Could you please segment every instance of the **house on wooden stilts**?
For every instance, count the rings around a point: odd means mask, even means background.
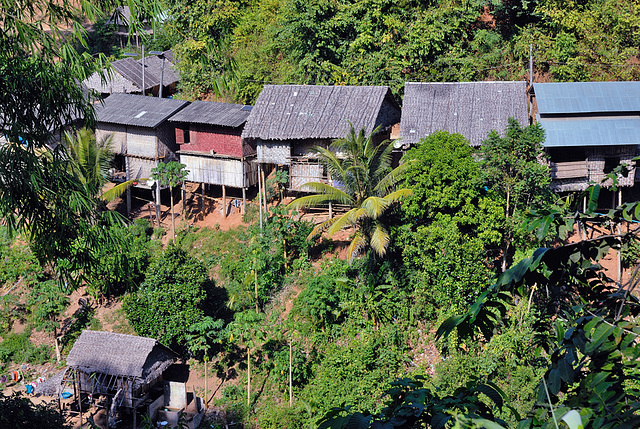
[[[62,377],[55,377],[37,387],[37,393],[59,396],[64,392],[73,392],[70,405],[81,416],[91,408],[95,412],[97,408],[104,409],[107,415],[106,421],[109,428],[115,428],[126,412],[130,415],[136,429],[138,413],[147,414],[154,420],[161,419],[169,419],[177,423],[178,416],[182,413],[191,428],[197,427],[204,413],[201,399],[191,395],[190,401],[186,394],[186,384],[181,381],[173,381],[167,376],[178,355],[154,339],[109,332],[84,330],[76,341],[67,358],[67,368],[61,373]]]
[[[96,107],[96,138],[101,139],[111,136],[113,149],[116,155],[114,171],[111,178],[115,182],[121,182],[136,179],[148,179],[151,175],[151,169],[155,167],[161,162],[167,162],[178,159],[176,154],[177,148],[174,127],[167,119],[185,107],[188,101],[149,97],[138,95],[117,93],[110,96]],[[137,183],[137,187],[149,189],[155,187],[156,210],[160,204],[160,194],[157,186],[145,180]],[[130,192],[127,192],[127,213],[131,207]]]
[[[226,217],[227,211],[226,191],[228,187],[242,190],[243,213],[246,207],[246,190],[257,183],[256,148],[241,138],[242,130],[251,110],[251,106],[217,102],[196,101],[172,116],[169,120],[175,127],[176,142],[179,147],[179,158],[189,172],[186,181],[201,184],[203,194],[205,185],[217,185],[222,187],[223,210]]]
[[[629,169],[629,175],[618,177],[618,192],[608,191],[601,193],[600,205],[604,208],[609,208],[627,201],[636,201],[640,195],[636,182],[640,181],[640,172],[635,166],[634,158],[640,155],[640,82],[569,82],[565,83],[534,83],[532,94],[532,109],[537,121],[543,128],[546,136],[544,146],[551,163],[552,189],[561,194],[585,190],[590,183],[603,183],[605,187],[611,186],[611,179],[604,181],[608,173],[621,164],[626,164]]]
[[[392,127],[400,121],[400,108],[387,86],[331,86],[309,85],[265,85],[246,123],[242,137],[249,142],[256,145],[258,163],[263,167],[271,168],[274,166],[288,170],[289,178],[289,189],[293,191],[304,191],[302,184],[313,181],[318,182],[328,181],[321,165],[312,149],[316,146],[328,147],[333,140],[343,138],[349,133],[351,123],[356,131],[363,129],[369,134],[380,126],[376,139],[380,141],[389,138]]]

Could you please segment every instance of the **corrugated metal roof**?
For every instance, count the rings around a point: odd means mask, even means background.
[[[168,120],[175,122],[197,123],[233,127],[238,127],[245,123],[250,113],[248,110],[243,110],[244,105],[226,103],[202,101],[194,101],[188,106],[173,116]]]
[[[545,131],[546,135],[544,146],[549,147],[603,146],[630,145],[640,145],[640,118],[614,118],[589,118],[551,119],[539,118],[538,121]]]
[[[439,130],[462,134],[474,146],[479,146],[492,129],[503,133],[507,126],[509,117],[513,117],[523,124],[528,124],[526,93],[526,82],[516,82],[471,82],[449,83],[406,83],[400,131],[400,142],[404,145],[415,144],[421,139]]]
[[[369,133],[379,125],[390,127],[400,119],[400,109],[386,86],[331,86],[309,85],[265,85],[246,123],[242,136],[244,138],[257,138],[265,140],[312,139],[330,139],[344,137],[349,130],[349,122],[357,129],[364,129]],[[385,102],[391,112],[385,115],[381,113]]]
[[[141,59],[137,61],[130,57],[115,61],[111,65],[118,73],[135,84],[138,88],[142,88],[142,64]],[[153,64],[149,65],[146,57],[145,59],[145,89],[149,89],[160,84],[160,73]]]
[[[171,99],[151,97],[139,95],[115,93],[106,98],[103,103],[96,106],[95,112],[97,121],[101,122],[144,127],[155,128],[189,103],[187,101]]]
[[[557,114],[613,113],[622,112],[640,112],[640,82],[567,82],[565,83],[533,83],[534,90],[540,115]]]

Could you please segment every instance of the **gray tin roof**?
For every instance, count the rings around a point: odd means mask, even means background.
[[[614,113],[627,112],[640,112],[640,82],[567,82],[565,83],[534,83],[533,87],[536,96],[538,111],[541,115],[556,114]]]
[[[640,82],[569,82],[565,83],[534,83],[533,87],[538,109],[537,120],[546,132],[544,147],[551,147],[640,145]]]
[[[528,124],[526,93],[526,81],[508,82],[485,82],[435,83],[406,83],[400,131],[400,142],[404,145],[415,144],[421,139],[439,130],[462,134],[474,146],[479,146],[492,129],[503,133],[507,126],[509,117],[514,117],[523,125]]]
[[[102,81],[102,74],[107,71],[96,72],[83,82],[87,87],[103,93],[126,92],[141,92],[142,84],[142,59],[136,60],[130,57],[111,62],[113,70],[106,74],[105,82]],[[173,55],[171,51],[165,51],[164,72],[164,77],[162,74],[162,66],[163,60],[156,55],[145,56],[145,86],[147,90],[159,85],[162,79],[163,86],[167,86],[179,81],[179,74],[173,62]]]
[[[236,104],[202,101],[195,101],[168,119],[173,122],[197,123],[215,125],[230,127],[238,127],[245,123],[250,113],[251,109],[244,105]]]
[[[349,123],[353,124],[355,129],[364,129],[369,133],[379,125],[388,128],[399,121],[400,109],[386,86],[331,86],[309,85],[265,85],[245,125],[242,137],[266,140],[313,139],[331,139],[344,137],[349,130]]]
[[[539,123],[544,128],[546,136],[544,144],[545,147],[608,146],[623,145],[640,145],[640,118],[608,118],[571,119],[569,120],[540,118]]]
[[[155,128],[189,103],[187,101],[138,95],[115,93],[106,98],[102,104],[97,105],[95,110],[97,122],[102,122],[142,127]]]

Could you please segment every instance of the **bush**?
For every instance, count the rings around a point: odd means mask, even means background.
[[[213,290],[213,282],[208,278],[207,269],[201,261],[188,255],[185,251],[172,243],[157,260],[152,262],[147,271],[144,283],[139,290],[126,296],[123,303],[123,307],[131,324],[138,334],[155,338],[164,344],[184,351],[189,336],[189,327],[202,320],[205,315],[204,308],[219,307],[221,303],[206,305],[207,294]]]
[[[56,409],[56,405],[53,402],[47,405],[40,404],[35,405],[27,398],[21,396],[17,393],[11,396],[5,396],[0,393],[0,427],[4,428],[21,429],[31,429],[35,428],[42,429],[66,429],[70,427],[66,422],[64,416]]]

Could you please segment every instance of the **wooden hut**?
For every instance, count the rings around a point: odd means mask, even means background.
[[[96,107],[96,138],[101,139],[111,135],[116,165],[112,180],[121,181],[150,177],[152,168],[156,167],[160,162],[167,162],[178,159],[176,154],[177,148],[174,126],[166,120],[187,105],[187,101],[118,93],[110,96]],[[137,186],[149,189],[150,185],[145,181],[140,181]],[[159,199],[159,192],[156,192],[156,198]]]
[[[257,166],[255,162],[256,149],[241,138],[242,129],[251,111],[251,106],[226,103],[195,101],[168,120],[175,125],[176,141],[178,145],[180,162],[184,164],[189,172],[186,180],[195,183],[223,186],[223,196],[227,187],[242,189],[244,201],[246,198],[246,189],[257,183]]]
[[[113,426],[116,410],[123,408],[132,412],[135,420],[137,410],[150,404],[158,397],[163,395],[163,373],[177,360],[177,354],[159,343],[155,339],[101,331],[92,331],[84,330],[76,341],[67,358],[68,369],[63,380],[67,381],[72,380],[77,399],[91,395],[92,400],[101,395],[107,399],[106,405],[109,412],[109,426]]]
[[[136,60],[129,57],[111,62],[111,70],[104,69],[93,74],[83,81],[83,85],[87,88],[96,91],[103,98],[115,93],[123,93],[142,94],[143,80],[142,74],[143,66],[142,59]],[[144,88],[146,94],[159,95],[161,84],[163,88],[162,95],[166,97],[174,93],[180,77],[175,65],[175,60],[172,51],[164,51],[162,57],[154,55],[144,57]]]
[[[346,136],[352,124],[357,131],[364,128],[367,134],[380,127],[377,137],[380,141],[389,137],[391,128],[400,121],[400,108],[387,86],[331,86],[309,85],[265,85],[250,114],[242,134],[243,139],[256,147],[258,162],[262,164],[273,164],[289,169],[289,189],[302,192],[302,185],[307,182],[325,180],[322,166],[318,163],[312,150],[316,145],[327,147],[332,141]]]
[[[480,146],[482,141],[493,130],[503,133],[507,127],[510,116],[517,119],[521,125],[528,125],[526,82],[522,81],[509,82],[490,81],[486,82],[469,82],[443,83],[439,82],[419,83],[409,82],[405,83],[405,92],[400,130],[400,138],[395,147],[406,149],[435,132],[442,130],[463,135],[474,147]]]
[[[619,178],[619,189],[617,195],[611,194],[612,206],[625,200],[623,193],[629,194],[629,199],[638,197],[638,193],[632,189],[639,178],[633,159],[640,154],[640,82],[570,82],[568,83],[534,83],[532,98],[533,112],[537,121],[545,131],[544,147],[551,161],[552,187],[556,192],[571,192],[584,190],[591,183],[601,183],[614,168],[623,163],[631,168],[628,176]]]

